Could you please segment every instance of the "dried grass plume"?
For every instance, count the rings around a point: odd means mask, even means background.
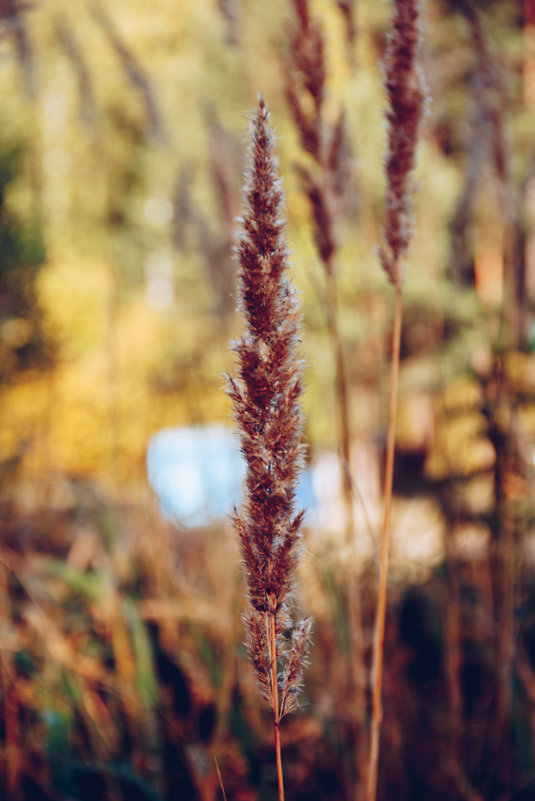
[[[302,363],[296,354],[300,316],[295,290],[285,275],[288,265],[284,229],[282,188],[278,176],[268,112],[261,97],[251,128],[251,142],[245,188],[245,212],[238,246],[240,303],[245,325],[244,336],[232,347],[238,356],[239,376],[229,379],[229,394],[233,402],[247,468],[243,506],[233,517],[233,524],[239,538],[247,582],[249,609],[246,615],[248,651],[264,698],[273,706],[276,728],[281,717],[296,707],[310,640],[311,620],[304,620],[294,626],[290,614],[295,573],[300,551],[302,512],[295,509],[297,483],[302,467],[303,447],[301,443],[302,417],[300,406]]]
[[[425,103],[426,94],[423,76],[416,59],[421,34],[420,27],[421,3],[417,0],[395,0],[394,13],[385,56],[385,84],[389,105],[387,113],[388,127],[388,152],[386,162],[387,192],[387,212],[384,230],[385,245],[380,251],[381,263],[391,282],[395,285],[402,280],[401,262],[407,251],[411,233],[411,222],[409,206],[410,184],[409,178],[414,165],[418,136]]]

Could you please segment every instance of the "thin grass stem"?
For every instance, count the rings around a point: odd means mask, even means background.
[[[217,759],[214,754],[214,762],[215,764],[218,777],[219,783],[223,798],[223,801],[227,801],[227,798],[225,790],[223,783],[221,774],[219,766]]]
[[[376,799],[382,711],[382,690],[389,551],[389,538],[393,485],[403,304],[403,260],[408,248],[411,232],[411,219],[409,207],[410,175],[414,165],[418,136],[425,100],[423,77],[416,63],[416,53],[420,36],[420,0],[395,0],[385,59],[385,87],[389,98],[388,119],[388,153],[386,161],[387,191],[387,210],[384,230],[384,247],[379,250],[383,269],[395,289],[394,314],[390,368],[390,390],[384,485],[384,513],[379,556],[379,586],[374,638],[372,681],[372,714],[366,800],[372,801]]]
[[[282,765],[281,745],[280,738],[280,715],[278,693],[277,651],[276,644],[276,615],[270,611],[271,672],[272,677],[274,724],[274,739],[276,759],[278,790],[279,801],[284,801],[284,787]],[[274,603],[274,599],[272,595],[272,603]]]
[[[384,513],[380,544],[380,559],[378,601],[375,630],[372,677],[373,683],[370,752],[367,787],[367,801],[375,801],[376,796],[381,722],[382,722],[382,687],[386,609],[389,554],[389,536],[392,502],[398,392],[402,319],[402,281],[399,277],[395,287],[395,299],[390,376],[390,391],[387,442],[385,461]]]

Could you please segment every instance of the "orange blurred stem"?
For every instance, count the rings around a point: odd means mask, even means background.
[[[388,567],[389,553],[389,535],[392,500],[397,410],[402,320],[402,278],[400,266],[398,263],[396,273],[394,320],[392,339],[392,350],[390,372],[390,393],[387,444],[385,461],[384,514],[380,545],[380,560],[378,602],[376,614],[372,678],[373,683],[371,734],[367,789],[366,801],[375,801],[376,797],[381,724],[382,720],[382,686]]]

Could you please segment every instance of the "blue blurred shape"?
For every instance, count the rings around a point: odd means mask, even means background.
[[[170,519],[177,520],[185,526],[197,527],[206,526],[222,520],[240,503],[242,482],[245,476],[245,463],[240,451],[239,440],[231,430],[219,424],[201,426],[165,429],[154,435],[149,444],[147,454],[147,466],[149,482],[160,502],[163,514]],[[308,469],[303,475],[297,492],[297,508],[310,509],[314,504],[314,498],[311,473]]]

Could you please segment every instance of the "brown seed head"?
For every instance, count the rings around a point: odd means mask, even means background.
[[[295,511],[295,495],[302,462],[300,393],[302,365],[295,352],[300,318],[295,292],[284,274],[288,266],[283,230],[282,193],[265,104],[261,97],[253,123],[245,190],[246,205],[238,248],[241,311],[245,320],[245,333],[233,347],[238,357],[238,378],[229,380],[229,394],[233,401],[241,439],[241,448],[247,464],[244,501],[241,510],[234,514],[233,522],[241,545],[251,609],[247,616],[249,654],[265,698],[273,701],[270,648],[266,633],[266,616],[275,617],[277,656],[284,657],[283,636],[288,625],[286,608],[291,595],[300,546],[302,514]],[[302,636],[297,642],[301,653],[307,650]],[[297,659],[293,649],[286,659]]]
[[[407,250],[410,238],[409,187],[409,176],[414,165],[418,135],[424,107],[425,95],[423,76],[416,62],[416,57],[420,36],[420,0],[394,0],[395,9],[385,57],[385,85],[389,101],[389,108],[387,112],[388,126],[388,153],[386,161],[387,191],[387,211],[384,232],[387,247],[381,250],[382,264],[391,282],[395,284],[402,279],[401,261]]]

